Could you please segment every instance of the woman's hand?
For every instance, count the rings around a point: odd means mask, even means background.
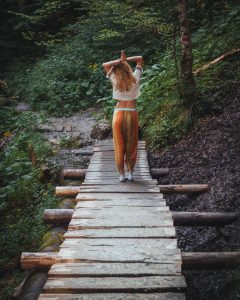
[[[120,60],[121,62],[126,61],[126,55],[124,51],[125,50],[121,50],[121,56]]]

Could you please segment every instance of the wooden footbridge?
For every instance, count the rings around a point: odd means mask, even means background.
[[[111,300],[120,299],[167,299],[172,300],[185,299],[186,284],[181,271],[181,253],[177,246],[177,242],[172,217],[155,180],[150,175],[144,142],[139,142],[138,151],[138,157],[135,170],[135,181],[119,183],[115,165],[113,146],[109,144],[96,146],[83,183],[76,198],[78,201],[73,213],[64,241],[60,247],[58,258],[59,263],[53,264],[48,274],[48,280],[45,285],[39,299],[107,299]]]
[[[119,183],[114,160],[114,149],[111,143],[96,146],[82,185],[73,187],[57,187],[59,194],[66,195],[70,192],[76,194],[76,205],[74,209],[70,209],[60,217],[53,213],[48,218],[62,218],[69,221],[68,229],[64,236],[64,240],[58,253],[22,254],[22,265],[26,270],[28,265],[37,264],[41,256],[41,265],[50,267],[47,280],[38,299],[43,300],[49,299],[60,300],[66,299],[101,300],[134,299],[185,300],[186,284],[182,271],[182,259],[187,265],[191,255],[186,257],[177,246],[173,215],[170,211],[157,184],[157,180],[151,179],[144,142],[139,141],[138,148],[138,156],[135,171],[135,181]],[[223,257],[214,255],[205,261],[203,256],[197,257],[201,264],[206,265],[206,261],[221,265]],[[223,216],[216,215],[215,222],[220,220]],[[236,216],[231,215],[227,221],[233,221]],[[231,257],[228,261],[231,265]]]

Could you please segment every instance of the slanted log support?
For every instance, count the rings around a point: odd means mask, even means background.
[[[164,194],[175,194],[173,193],[180,194],[185,194],[200,193],[205,192],[209,190],[209,185],[207,184],[174,184],[170,185],[158,185],[160,189],[160,192]]]

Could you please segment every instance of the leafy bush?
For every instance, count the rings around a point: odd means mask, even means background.
[[[9,299],[12,291],[22,278],[23,275],[18,273],[20,256],[23,251],[35,251],[39,248],[43,234],[46,230],[47,226],[43,224],[42,219],[43,212],[45,208],[56,207],[57,199],[54,194],[54,185],[42,182],[40,165],[46,163],[53,153],[52,152],[49,144],[40,133],[36,131],[36,126],[44,120],[43,116],[31,112],[27,112],[19,114],[12,109],[8,108],[1,108],[0,113],[0,117],[5,115],[7,122],[1,125],[1,130],[4,135],[8,134],[9,140],[0,154],[0,213],[1,217],[0,232],[0,261],[1,279],[0,283],[1,295],[1,299]],[[28,149],[29,144],[33,145],[36,154],[38,165],[33,167],[29,156]]]

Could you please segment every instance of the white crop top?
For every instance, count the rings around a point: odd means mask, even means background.
[[[113,99],[122,100],[126,100],[124,101],[130,100],[134,100],[138,97],[139,97],[141,93],[140,90],[140,79],[143,71],[142,67],[138,66],[136,66],[135,70],[133,73],[137,80],[135,84],[132,85],[132,87],[129,91],[121,92],[120,91],[115,89],[116,83],[115,75],[114,73],[110,71],[107,73],[106,78],[109,78],[111,81],[113,85],[113,90],[112,97]]]

